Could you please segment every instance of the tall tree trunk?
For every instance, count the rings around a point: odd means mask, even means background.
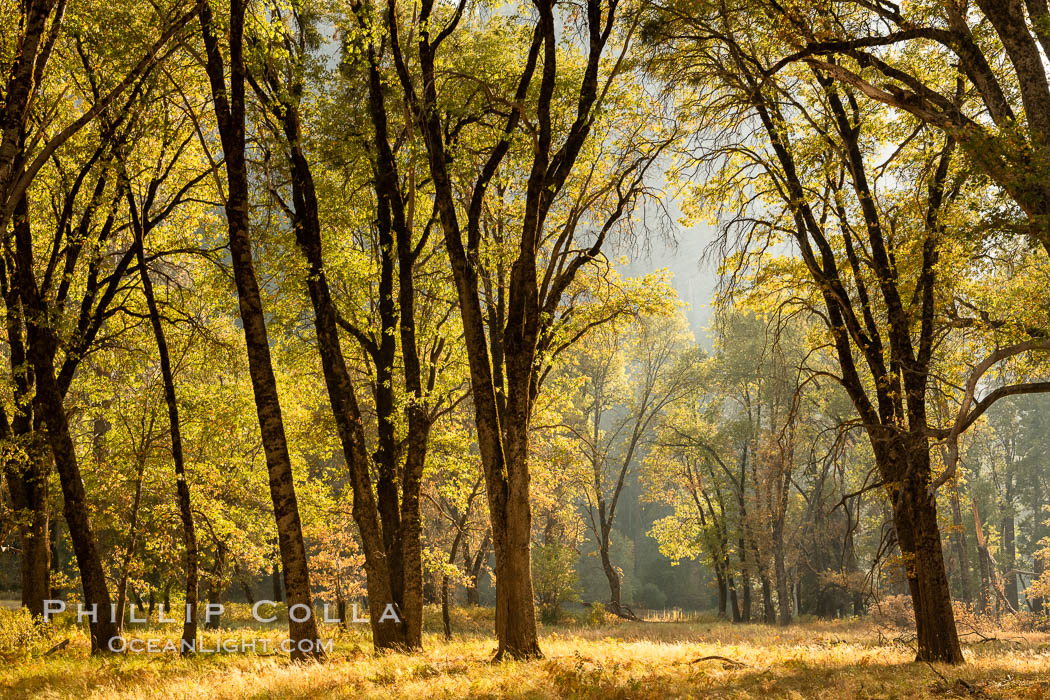
[[[1037,543],[1042,540],[1046,533],[1046,514],[1043,509],[1045,500],[1042,488],[1043,482],[1040,474],[1037,470],[1033,475],[1033,480],[1031,492],[1032,498],[1031,506],[1033,515],[1032,520],[1032,541]],[[1044,613],[1044,597],[1034,595],[1027,598],[1032,613],[1040,614]],[[1044,571],[1045,565],[1042,557],[1033,554],[1035,580],[1041,578]]]
[[[177,504],[182,528],[182,536],[186,559],[185,586],[185,607],[182,616],[184,626],[179,650],[182,655],[192,654],[196,647],[199,579],[198,549],[189,488],[186,476],[177,398],[168,347],[155,297],[153,285],[146,264],[142,236],[137,244],[137,260],[160,362],[166,406],[168,412],[171,447],[176,485]],[[166,599],[165,605],[166,611],[170,608]],[[143,220],[139,226],[146,225]]]
[[[792,608],[786,569],[784,563],[783,552],[779,556],[775,555],[774,560],[775,574],[778,605],[778,613],[777,624],[781,626],[786,626],[791,624],[792,618]]]
[[[49,544],[52,580],[63,568],[62,553],[60,549],[61,540],[60,535],[60,530],[62,519],[56,516],[50,523],[49,534]],[[51,592],[52,596],[57,597],[61,596],[64,592],[64,588],[52,586]]]
[[[751,454],[751,441],[746,441],[743,445],[739,462],[739,474],[735,488],[737,502],[740,518],[738,546],[743,593],[741,616],[742,622],[751,623],[752,605],[751,577],[748,560],[748,542],[751,538],[747,521],[747,506],[744,496],[744,491]]]
[[[226,86],[226,69],[209,1],[204,0],[199,13],[207,57],[206,65],[224,158],[228,189],[225,206],[232,262],[246,344],[249,368],[267,467],[288,605],[301,611],[301,623],[289,616],[289,634],[293,648],[291,659],[323,658],[312,603],[312,594],[302,527],[260,293],[252,257],[249,208],[249,183],[246,158],[245,121],[245,88],[246,74],[243,55],[245,0],[231,0],[229,29],[229,51],[230,85]]]
[[[209,607],[221,605],[226,587],[223,581],[225,571],[227,548],[225,542],[216,540],[216,552],[208,588],[207,602]],[[205,626],[210,630],[219,629],[221,622],[221,615],[212,614],[207,618]]]
[[[951,503],[953,523],[950,537],[950,541],[954,550],[957,561],[962,600],[968,605],[973,603],[971,588],[967,541],[966,533],[961,514],[961,509],[958,479],[954,478],[952,482]]]
[[[380,205],[381,219],[388,215],[395,242],[398,275],[399,331],[405,388],[410,397],[405,412],[407,420],[406,455],[403,470],[400,517],[401,543],[402,608],[406,611],[405,630],[406,643],[411,648],[422,649],[423,570],[422,561],[422,523],[420,496],[432,419],[429,414],[429,395],[434,389],[436,373],[432,371],[425,386],[417,340],[415,271],[422,244],[413,242],[413,227],[401,192],[396,159],[390,146],[383,98],[378,67],[370,53],[369,95],[371,111],[378,149],[376,192]],[[437,358],[438,346],[430,361]]]
[[[129,521],[128,530],[128,537],[121,566],[118,584],[116,610],[116,623],[118,632],[122,631],[123,626],[129,573],[131,562],[134,556],[137,541],[139,512],[141,504],[142,486],[146,461],[146,456],[143,454],[138,456],[138,463],[136,473],[135,489]]]
[[[602,532],[599,541],[599,549],[602,566],[610,588],[610,611],[617,615],[624,615],[621,602],[621,581],[619,571],[611,564],[609,532],[606,527],[602,525]]]
[[[1002,560],[1000,564],[1003,570],[1003,587],[1006,601],[1013,611],[1019,610],[1019,602],[1016,567],[1015,521],[1013,500],[1014,496],[1014,485],[1013,464],[1006,464],[1004,477],[1005,485],[1001,507],[1001,515],[1000,538],[1002,546]]]
[[[359,531],[364,548],[366,581],[374,648],[379,649],[408,647],[399,596],[401,585],[394,586],[393,569],[401,567],[400,556],[392,562],[390,554],[400,547],[395,474],[391,474],[389,461],[381,476],[378,497],[373,493],[370,466],[361,414],[342,350],[337,324],[337,315],[325,275],[315,201],[312,197],[312,182],[302,153],[293,148],[292,152],[297,214],[294,225],[298,245],[309,265],[307,284],[314,312],[314,325],[327,391],[350,476],[353,498],[352,514]],[[398,620],[383,619],[386,605],[397,606]]]
[[[442,574],[441,591],[441,609],[444,637],[447,641],[452,639],[452,635],[450,613],[450,583],[448,573]],[[462,525],[457,531],[450,548],[448,559],[449,566],[453,564],[459,547],[463,537]]]
[[[732,621],[735,625],[741,623],[741,616],[739,604],[738,595],[734,578],[731,574],[727,574],[727,583],[729,592]]]
[[[728,592],[728,587],[725,577],[719,568],[716,568],[716,584],[718,597],[717,618],[723,620],[727,618]]]
[[[22,436],[28,442],[25,459],[10,459],[4,466],[4,473],[7,481],[13,509],[16,515],[20,546],[21,604],[31,615],[39,617],[43,615],[45,601],[51,597],[50,585],[51,552],[49,532],[50,517],[48,476],[49,470],[49,461],[43,451],[47,449],[45,445],[39,445],[41,434],[31,432]],[[0,439],[12,439],[7,429],[7,418],[0,415]]]
[[[731,615],[731,619],[734,624],[739,624],[742,620],[740,609],[739,598],[736,583],[734,577],[730,572],[730,569],[728,557],[726,557],[725,562],[727,585],[729,596],[729,607]]]
[[[783,522],[781,518],[774,519],[773,538],[774,570],[778,603],[778,625],[783,626],[790,625],[792,620],[791,603],[786,567],[783,537]]]
[[[453,566],[460,547],[463,543],[467,524],[469,520],[472,504],[481,486],[481,479],[479,478],[468,497],[463,511],[454,522],[456,531],[448,556],[448,564]],[[448,574],[443,574],[441,586],[441,603],[443,627],[446,641],[451,639],[450,598],[450,583]],[[464,558],[469,567],[470,560],[464,545]],[[487,535],[485,540],[487,544]]]
[[[423,469],[427,447],[429,424],[424,429],[421,418],[414,419],[409,415],[409,446],[404,468],[400,517],[402,529],[401,550],[403,586],[401,607],[405,614],[404,624],[406,646],[411,649],[422,649],[423,598],[422,521],[420,498]],[[416,405],[408,409],[410,413],[420,410]]]
[[[785,537],[784,530],[787,513],[788,498],[794,459],[795,429],[796,421],[792,419],[788,422],[789,428],[786,432],[786,447],[778,456],[779,471],[776,483],[779,488],[772,520],[772,532],[774,565],[778,602],[778,625],[783,626],[790,625],[792,620],[792,602],[790,593],[791,589],[786,568]],[[775,410],[770,415],[771,426],[775,425]]]
[[[483,566],[488,557],[491,539],[490,532],[486,531],[482,541],[469,567],[470,577],[467,586],[467,603],[472,606],[480,606],[479,581]]]
[[[989,553],[982,523],[978,511],[976,502],[971,501],[972,510],[974,521],[980,573],[982,582],[977,611],[983,613],[987,613],[994,596],[994,567]]]
[[[855,539],[856,528],[849,528],[849,560],[848,569],[855,577],[860,578],[864,573],[861,569],[859,559],[857,555]],[[852,606],[852,614],[857,617],[863,615],[864,611],[864,594],[859,587],[851,587],[850,595]],[[860,513],[860,503],[859,498],[857,499],[854,513]]]
[[[349,628],[349,622],[347,614],[347,604],[342,585],[337,585],[335,593],[336,595],[337,615],[340,626],[345,630]]]
[[[272,566],[271,578],[273,602],[283,602],[284,598],[282,588],[279,563],[275,561]]]
[[[91,526],[86,496],[62,400],[54,383],[53,368],[50,352],[31,350],[37,362],[37,405],[46,417],[47,432],[63,492],[63,512],[69,531],[81,578],[86,604],[98,611],[98,621],[89,623],[93,653],[106,653],[113,650],[120,633],[110,613],[111,600],[94,532]],[[31,346],[35,343],[31,332]]]
[[[981,588],[977,610],[980,614],[989,612],[989,607],[992,603],[994,598],[993,593],[992,575],[990,563],[990,557],[988,553],[987,547],[979,543],[977,546],[978,551],[979,565],[981,576]]]
[[[234,571],[246,601],[252,607],[256,601],[251,583],[250,578],[244,575],[236,561],[234,564]]]
[[[741,622],[746,623],[751,623],[752,605],[751,578],[749,573],[745,571],[741,573],[742,602],[741,607]]]
[[[763,605],[763,622],[767,624],[776,624],[776,611],[773,602],[773,595],[772,593],[773,587],[768,575],[762,574],[762,581]]]
[[[28,490],[26,511],[30,520],[20,528],[21,560],[21,603],[33,616],[42,616],[44,601],[51,597],[50,584],[50,554],[49,537],[50,509],[48,499],[49,490],[45,471],[40,478],[33,474],[35,484]]]
[[[394,383],[394,365],[396,357],[396,330],[399,314],[394,300],[395,244],[389,213],[390,197],[380,193],[379,198],[380,219],[378,237],[380,256],[380,269],[377,306],[380,320],[380,333],[371,350],[376,372],[373,388],[377,421],[376,448],[373,456],[377,474],[376,487],[376,498],[391,599],[400,612],[401,624],[390,646],[411,648],[408,638],[408,617],[419,617],[420,612],[406,610],[404,596],[405,572],[402,546],[404,541],[400,504],[400,469],[397,461],[396,402]]]

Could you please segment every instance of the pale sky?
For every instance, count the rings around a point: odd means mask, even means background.
[[[673,274],[672,283],[679,296],[688,306],[685,312],[698,343],[709,351],[712,346],[712,340],[708,328],[711,312],[711,301],[717,282],[716,267],[717,261],[706,259],[704,254],[715,234],[714,229],[706,224],[685,228],[675,224],[675,241],[670,241],[661,235],[654,235],[648,243],[649,251],[639,250],[640,244],[632,250],[611,250],[610,258],[623,254],[630,260],[630,264],[618,268],[621,273],[627,276],[640,276],[657,269],[666,268]]]

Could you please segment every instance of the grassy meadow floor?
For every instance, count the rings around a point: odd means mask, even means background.
[[[453,619],[460,632],[448,643],[437,633],[437,614],[429,610],[424,653],[372,655],[365,625],[336,635],[333,652],[325,664],[292,665],[282,655],[204,654],[185,661],[171,654],[132,654],[91,659],[86,638],[75,626],[59,624],[51,639],[38,641],[30,653],[0,650],[0,698],[388,698],[771,698],[931,698],[954,697],[1050,698],[1050,634],[987,631],[966,635],[966,665],[958,668],[915,663],[906,636],[863,621],[806,622],[783,628],[754,625],[736,626],[711,620],[552,626],[542,628],[543,659],[521,662],[488,663],[495,647],[487,612],[456,610]],[[233,619],[232,626],[217,633],[221,638],[279,639],[280,629],[263,629]],[[177,627],[135,630],[141,638],[178,638]],[[44,652],[67,638],[71,643],[45,657]]]

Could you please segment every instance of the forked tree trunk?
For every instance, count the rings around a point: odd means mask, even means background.
[[[63,509],[81,576],[86,606],[96,606],[97,620],[89,623],[93,653],[106,653],[112,650],[112,642],[120,636],[110,613],[111,600],[95,535],[91,526],[87,499],[67,418],[61,391],[56,380],[54,367],[57,344],[53,330],[47,326],[48,318],[46,303],[40,296],[33,269],[34,261],[28,204],[24,196],[19,201],[14,218],[17,278],[20,299],[26,312],[28,348],[28,358],[35,374],[36,386],[34,412],[43,418],[49,443],[63,492]]]
[[[468,584],[466,588],[466,600],[467,604],[473,607],[480,606],[480,596],[476,580],[472,578],[472,579]]]
[[[893,517],[904,560],[918,627],[918,660],[961,663],[963,659],[954,622],[933,498],[926,491],[931,476],[926,408],[930,359],[935,340],[938,295],[934,293],[942,226],[939,220],[955,141],[947,138],[927,189],[925,228],[917,287],[906,293],[922,303],[906,303],[905,285],[893,263],[894,249],[871,185],[861,141],[862,129],[831,78],[818,72],[816,78],[823,90],[843,148],[838,149],[864,223],[863,243],[872,253],[864,263],[872,268],[886,324],[880,328],[870,307],[872,296],[862,274],[842,275],[838,268],[839,251],[829,241],[821,215],[815,213],[783,126],[783,115],[777,100],[767,100],[761,90],[747,96],[769,139],[785,182],[785,203],[795,220],[795,237],[810,275],[822,296],[844,386],[868,431],[881,477],[893,488]],[[851,268],[860,270],[850,233],[843,238]],[[857,351],[874,376],[874,387],[866,385],[858,368]],[[733,67],[747,73],[753,68],[738,60]]]
[[[378,648],[421,649],[423,597],[420,492],[430,426],[415,339],[414,290],[414,264],[417,253],[413,248],[411,223],[406,219],[395,160],[388,141],[385,110],[376,61],[369,46],[369,108],[376,136],[375,185],[381,261],[377,303],[381,325],[378,340],[358,331],[353,333],[374,361],[376,373],[373,389],[377,419],[376,448],[369,462],[355,390],[346,367],[337,325],[337,314],[326,279],[321,242],[321,226],[311,168],[303,147],[299,109],[302,85],[296,81],[282,87],[272,75],[266,76],[273,94],[260,94],[280,122],[288,148],[294,208],[292,218],[297,243],[309,266],[307,285],[314,311],[315,329],[327,389],[354,490],[353,512],[364,546],[367,586],[374,646]],[[414,399],[406,408],[408,426],[404,464],[399,464],[400,454],[395,426],[399,410],[394,383],[398,330],[400,334],[406,388]],[[375,494],[372,490],[371,464],[376,466]],[[384,613],[392,604],[398,619],[394,620]],[[395,273],[401,285],[395,305]]]
[[[390,44],[402,91],[424,137],[437,212],[457,292],[470,373],[479,449],[485,475],[495,555],[497,659],[540,657],[531,571],[528,434],[531,411],[542,379],[535,375],[540,336],[548,331],[566,290],[579,269],[599,253],[608,227],[582,256],[568,257],[563,270],[552,278],[550,288],[539,289],[538,252],[544,239],[546,219],[588,138],[599,91],[599,66],[616,13],[616,4],[605,7],[597,0],[587,0],[589,51],[577,102],[577,117],[559,147],[553,147],[551,101],[558,75],[555,59],[558,43],[553,1],[536,2],[536,31],[515,90],[514,102],[526,103],[543,47],[545,57],[537,103],[538,139],[534,145],[521,222],[521,238],[507,285],[505,327],[485,327],[477,254],[485,192],[509,152],[522,110],[510,109],[501,136],[486,157],[478,178],[465,189],[472,192],[464,226],[460,224],[459,192],[450,171],[446,129],[439,106],[435,73],[438,49],[448,32],[431,35],[430,5],[425,3],[418,36],[418,65],[422,80],[417,92],[400,44],[397,10],[391,2],[385,15]],[[623,212],[627,202],[621,199],[610,226]]]

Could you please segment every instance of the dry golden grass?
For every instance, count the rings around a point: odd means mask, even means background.
[[[865,621],[808,622],[781,629],[759,625],[736,626],[715,621],[624,623],[592,627],[571,625],[543,628],[543,659],[521,662],[488,663],[495,647],[488,620],[476,612],[456,611],[454,618],[462,631],[451,643],[428,631],[423,654],[370,654],[365,625],[336,636],[332,655],[325,664],[291,665],[284,657],[246,654],[208,654],[185,660],[170,654],[132,654],[102,658],[89,658],[86,638],[75,627],[60,627],[50,643],[70,637],[68,647],[42,658],[43,647],[22,658],[10,657],[0,669],[0,697],[5,698],[417,698],[768,698],[932,698],[955,697],[1050,698],[1050,634],[982,631],[967,636],[966,666],[956,668],[916,663],[905,642]],[[280,631],[241,626],[219,632],[222,637],[280,638]],[[178,637],[177,628],[144,630],[141,637]],[[434,629],[432,614],[427,627]]]

